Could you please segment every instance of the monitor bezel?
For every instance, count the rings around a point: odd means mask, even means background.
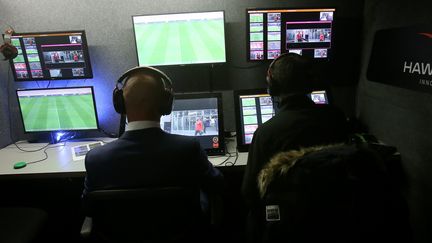
[[[168,64],[156,65],[152,65],[150,66],[158,67],[178,66],[195,65],[210,65],[227,63],[227,46],[226,23],[225,10],[215,10],[213,11],[204,11],[182,12],[165,13],[147,14],[143,14],[133,15],[131,16],[132,22],[133,35],[134,35],[135,50],[137,63],[137,66],[148,66],[150,65],[140,65],[139,60],[137,43],[136,36],[134,17],[150,16],[163,15],[187,14],[202,13],[219,12],[223,12],[224,34],[224,43],[225,61],[219,62],[210,62],[190,63]]]
[[[213,98],[217,98],[218,118],[218,137],[220,146],[216,149],[213,148],[207,149],[204,148],[208,156],[223,155],[225,155],[226,151],[224,132],[224,120],[223,111],[222,98],[222,94],[220,93],[214,92],[216,93],[181,93],[175,94],[174,99],[174,103],[176,99],[177,100],[188,99]]]
[[[243,133],[241,119],[240,114],[240,96],[245,95],[268,95],[270,96],[267,91],[268,90],[263,88],[261,89],[254,89],[236,90],[233,92],[234,98],[235,113],[236,127],[236,132],[237,148],[239,152],[246,152],[249,150],[250,144],[244,144],[243,141]]]
[[[246,58],[247,62],[271,62],[275,59],[268,59],[266,53],[265,56],[266,58],[262,60],[254,60],[250,59],[250,42],[249,38],[250,30],[250,26],[249,11],[255,11],[278,10],[319,10],[330,9],[334,10],[332,25],[332,33],[331,40],[332,46],[335,40],[334,35],[335,22],[334,20],[337,16],[336,17],[337,8],[335,7],[290,7],[286,8],[282,7],[277,7],[275,8],[246,8],[245,14],[246,16],[245,38],[246,42]],[[318,62],[327,62],[331,60],[332,59],[332,55],[329,56],[331,57],[323,58],[310,58]],[[334,49],[333,45],[331,49]],[[283,54],[282,51],[281,54]]]
[[[85,30],[74,30],[68,31],[70,30],[66,31],[57,31],[37,32],[33,32],[13,33],[12,37],[20,35],[31,35],[58,34],[77,33],[81,33],[82,35],[82,42],[86,44],[81,46],[83,46],[83,48],[84,54],[88,61],[88,65],[89,73],[91,73],[87,76],[67,77],[42,78],[31,78],[29,75],[29,78],[23,79],[17,79],[16,71],[14,66],[13,63],[13,58],[9,61],[15,81],[17,82],[28,81],[37,81],[48,80],[52,81],[57,80],[83,79],[92,79],[93,77],[93,72],[91,63],[91,59],[89,53],[87,39],[86,35]]]
[[[81,131],[99,131],[100,127],[97,109],[95,95],[93,86],[78,86],[76,87],[63,87],[47,88],[27,89],[17,89],[16,92],[16,96],[20,113],[21,121],[24,132],[24,133],[28,134],[43,133],[55,132],[68,131],[72,131],[76,132]],[[63,129],[56,130],[36,131],[27,131],[25,125],[22,111],[18,93],[19,91],[23,91],[44,90],[65,89],[79,89],[81,88],[90,88],[93,100],[93,105],[95,113],[96,124],[97,128],[85,129],[73,129],[61,130]]]

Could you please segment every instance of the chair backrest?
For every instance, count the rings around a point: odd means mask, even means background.
[[[263,231],[266,242],[278,242],[282,241],[299,242],[366,242],[371,241],[384,242],[397,241],[410,242],[410,232],[407,215],[407,208],[399,194],[392,185],[384,164],[381,158],[373,151],[369,149],[346,145],[337,145],[309,148],[297,151],[284,152],[273,158],[269,165],[262,170],[260,176],[261,182],[266,185],[266,190],[263,196],[263,215],[264,227]]]
[[[102,190],[90,192],[86,197],[88,208],[88,213],[93,219],[93,232],[97,234],[97,238],[101,238],[116,242],[142,242],[156,240],[173,241],[183,239],[188,239],[192,235],[199,231],[199,227],[203,225],[203,219],[200,204],[200,193],[199,189],[178,187],[167,187],[163,188],[126,189],[108,190]]]

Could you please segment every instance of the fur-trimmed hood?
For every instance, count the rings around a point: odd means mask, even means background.
[[[332,148],[343,146],[343,144],[333,144],[329,145],[316,146],[305,148],[301,148],[298,150],[293,150],[285,152],[281,152],[277,154],[271,158],[269,163],[266,164],[260,172],[257,179],[258,189],[262,199],[266,193],[268,187],[275,178],[286,175],[289,170],[295,165],[297,161],[306,155],[315,152],[327,149]]]

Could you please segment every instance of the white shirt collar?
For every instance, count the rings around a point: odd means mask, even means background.
[[[160,122],[158,121],[132,121],[134,122],[129,122],[126,127],[126,131],[141,130],[141,129],[154,128],[160,128]]]

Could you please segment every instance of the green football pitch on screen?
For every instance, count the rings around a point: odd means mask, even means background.
[[[97,121],[95,111],[93,104],[93,98],[91,94],[84,94],[82,95],[66,95],[23,97],[19,97],[19,100],[24,123],[25,131],[27,132],[46,131],[69,130],[78,130],[97,129]]]
[[[193,20],[182,20],[162,22],[135,23],[135,31],[139,65],[144,65],[148,66],[207,63],[217,63],[226,61],[225,50],[224,23],[223,19],[216,19],[202,20],[197,19]]]

